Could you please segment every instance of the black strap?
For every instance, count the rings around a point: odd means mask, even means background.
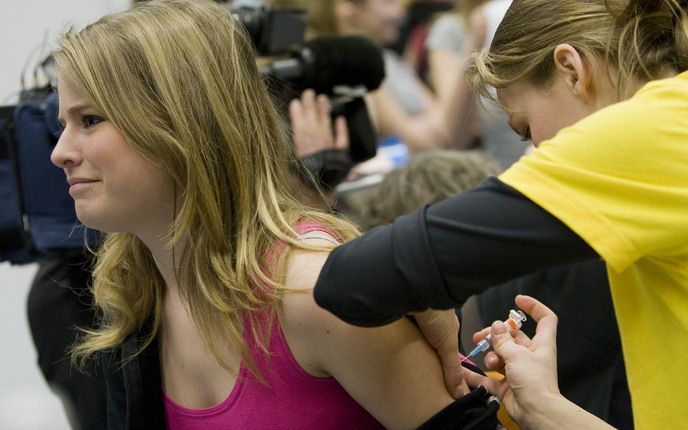
[[[138,349],[140,337],[136,333],[127,338],[120,347],[103,355],[103,367],[106,381],[107,399],[108,430],[162,430],[166,429],[161,376],[158,353],[157,343],[154,339],[149,346],[137,355],[123,361],[120,357],[131,357]]]
[[[498,424],[497,413],[499,409],[499,402],[497,398],[493,396],[483,387],[478,387],[466,395],[458,399],[446,407],[420,426],[417,430],[454,430],[458,429],[467,430],[494,430],[498,428]],[[462,365],[477,373],[484,375],[483,371],[467,362],[463,362]]]
[[[485,387],[479,387],[448,406],[418,428],[420,430],[440,430],[444,429],[483,430],[494,430],[498,428],[497,412],[499,409],[499,401],[494,397],[490,396]]]

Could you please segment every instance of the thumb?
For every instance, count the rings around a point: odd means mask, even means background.
[[[493,349],[498,355],[507,360],[513,353],[515,347],[517,347],[513,338],[508,331],[504,323],[500,321],[495,321],[491,327],[491,341]]]

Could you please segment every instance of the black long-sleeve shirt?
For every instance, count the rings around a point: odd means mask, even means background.
[[[315,299],[322,306],[349,323],[364,326],[381,325],[392,321],[409,312],[431,308],[444,309],[463,303],[469,296],[487,288],[538,270],[597,257],[596,252],[563,223],[518,192],[494,177],[474,189],[435,205],[425,207],[398,219],[392,225],[379,227],[358,238],[335,249],[327,260],[315,287]]]

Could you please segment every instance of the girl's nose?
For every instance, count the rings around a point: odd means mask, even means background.
[[[69,134],[66,129],[62,133],[56,145],[51,154],[51,162],[61,168],[67,168],[77,166],[81,161],[81,155],[76,144],[73,143],[70,139]]]

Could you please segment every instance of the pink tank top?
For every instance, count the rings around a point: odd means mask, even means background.
[[[189,409],[176,404],[165,395],[165,407],[168,430],[284,429],[320,430],[327,429],[384,429],[381,425],[351,397],[332,377],[322,378],[314,377],[303,370],[292,355],[280,326],[277,320],[273,328],[269,345],[270,356],[266,356],[256,345],[249,329],[245,329],[249,349],[265,380],[265,384],[256,379],[242,362],[236,383],[229,395],[223,402],[210,408],[198,409]],[[316,224],[302,223],[297,226],[297,231],[301,234],[312,231],[328,232]]]

